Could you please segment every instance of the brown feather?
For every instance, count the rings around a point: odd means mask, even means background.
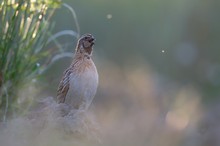
[[[73,60],[70,66],[63,74],[63,76],[59,84],[57,92],[57,102],[60,103],[65,103],[73,105],[75,108],[79,108],[80,106],[84,107],[84,103],[86,103],[84,108],[88,108],[90,103],[93,98],[97,88],[98,78],[97,70],[96,69],[95,65],[90,57],[91,57],[92,53],[92,47],[94,44],[94,37],[90,35],[86,35],[79,39],[77,46],[76,51],[74,55]],[[86,80],[82,80],[85,76]]]
[[[57,92],[57,102],[59,103],[63,103],[65,102],[65,98],[67,93],[69,89],[69,79],[71,72],[71,68],[68,68],[63,74],[63,76],[60,83],[59,84]]]
[[[79,55],[75,55],[75,56],[72,63],[69,68],[68,68],[64,71],[63,76],[59,84],[57,92],[57,102],[59,103],[63,103],[65,102],[65,98],[68,92],[70,84],[69,81],[70,83],[70,78],[71,72],[72,74],[79,64],[79,60],[80,60],[78,56]]]

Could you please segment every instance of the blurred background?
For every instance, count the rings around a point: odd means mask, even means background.
[[[127,0],[128,1],[120,0],[115,1],[99,0],[94,0],[90,2],[77,0],[72,1],[64,0],[64,2],[70,5],[75,11],[78,18],[81,34],[87,33],[91,33],[95,36],[97,40],[94,53],[94,57],[100,73],[104,77],[99,80],[106,82],[105,76],[107,77],[112,75],[110,71],[108,74],[102,74],[103,68],[111,68],[106,63],[117,66],[119,70],[130,69],[135,72],[135,67],[143,69],[151,70],[153,76],[157,76],[158,81],[167,84],[174,82],[181,86],[191,85],[199,91],[205,102],[213,101],[219,97],[220,79],[217,78],[220,73],[219,61],[220,62],[218,45],[220,32],[219,25],[220,22],[218,18],[220,2],[215,0],[208,1],[202,0],[170,0],[166,1],[158,0],[157,1],[151,0],[146,1],[142,0],[133,1]],[[56,23],[54,33],[64,29],[69,29],[76,30],[75,24],[70,12],[66,9],[62,7],[56,11],[53,18]],[[74,52],[74,48],[76,44],[76,39],[68,36],[60,38],[64,49],[70,52]],[[61,65],[65,67],[68,66],[70,60],[66,59]],[[130,70],[119,74],[123,76],[131,71]],[[118,80],[115,80],[115,85],[118,85]],[[168,86],[162,86],[163,90]],[[57,70],[63,70],[63,67]]]
[[[185,146],[205,146],[209,145],[216,146],[220,146],[220,116],[219,112],[220,108],[220,50],[219,46],[220,32],[220,21],[219,17],[220,9],[220,1],[216,0],[138,0],[134,1],[130,0],[94,0],[90,1],[82,0],[62,0],[74,9],[76,14],[80,29],[80,34],[89,33],[94,35],[96,39],[93,55],[93,59],[97,67],[99,74],[99,85],[95,99],[91,108],[96,116],[97,120],[100,124],[103,142],[104,145],[129,145],[127,146],[139,145],[158,146],[156,145],[170,146],[174,145]],[[56,97],[56,90],[63,72],[69,65],[71,61],[72,57],[65,57],[55,62],[41,77],[38,82],[40,92],[37,96],[44,97],[51,96]],[[62,6],[55,12],[52,20],[55,24],[52,35],[62,30],[70,30],[77,31],[77,26],[69,10]],[[73,53],[76,45],[77,39],[71,36],[68,35],[58,38],[63,51]],[[57,46],[51,43],[48,48],[56,49]]]
[[[219,137],[220,135],[219,114],[218,110],[220,107],[220,59],[219,55],[220,23],[219,15],[220,11],[220,1],[214,0],[207,1],[205,0],[138,0],[134,1],[130,0],[95,0],[91,1],[77,0],[64,0],[64,2],[70,5],[76,12],[79,23],[81,34],[88,33],[92,33],[97,39],[93,55],[100,77],[100,82],[97,94],[93,102],[95,111],[99,121],[103,127],[104,135],[108,145],[178,145],[216,145],[220,145]],[[49,95],[55,96],[57,86],[63,71],[70,64],[71,58],[66,58],[58,61],[46,74],[45,78],[51,82],[53,86],[47,86],[46,90],[51,89]],[[56,23],[54,33],[64,29],[69,29],[76,30],[76,26],[71,18],[71,13],[64,8],[60,8],[55,14],[53,19]],[[73,52],[76,44],[76,39],[66,36],[59,40],[63,45],[64,50],[68,52]]]

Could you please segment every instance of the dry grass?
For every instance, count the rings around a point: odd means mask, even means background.
[[[16,145],[27,146],[33,145],[40,146],[46,146],[50,145],[57,146],[61,145],[65,146],[76,145],[82,146],[87,145],[92,145],[119,146],[124,145],[131,146],[135,145],[142,146],[155,146],[159,145],[168,146],[176,145],[181,146],[202,146],[208,145],[217,146],[220,142],[218,138],[220,133],[218,121],[218,104],[207,110],[202,106],[200,93],[192,85],[182,86],[161,76],[154,72],[148,67],[141,66],[125,67],[122,68],[114,64],[107,62],[103,62],[103,64],[99,64],[97,68],[103,68],[100,72],[100,85],[98,93],[94,103],[95,106],[91,108],[89,113],[82,111],[76,111],[64,105],[59,105],[54,102],[53,98],[47,98],[41,102],[42,106],[33,109],[27,118],[22,117],[11,120],[0,132],[0,141],[6,146]]]

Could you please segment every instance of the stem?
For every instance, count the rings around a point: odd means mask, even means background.
[[[6,97],[6,102],[4,114],[3,118],[3,122],[6,122],[6,120],[8,109],[8,94],[7,89],[4,85],[3,87]]]

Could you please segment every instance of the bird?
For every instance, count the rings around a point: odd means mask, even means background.
[[[57,103],[63,103],[72,107],[75,109],[80,110],[88,110],[96,93],[98,85],[98,74],[97,69],[91,57],[92,57],[93,48],[95,40],[95,38],[90,34],[83,34],[79,39],[77,43],[75,51],[72,62],[68,68],[63,72],[63,75],[57,89]]]

